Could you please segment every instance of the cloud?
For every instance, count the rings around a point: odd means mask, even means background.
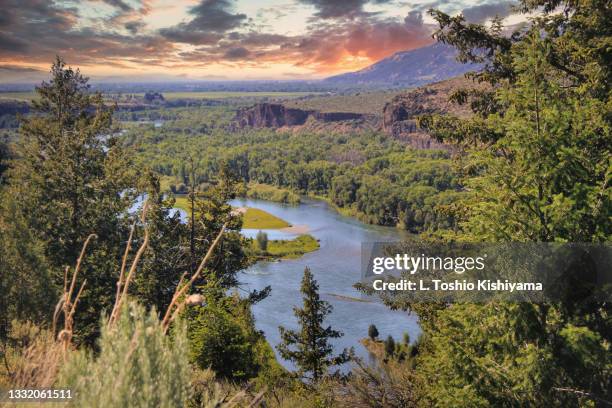
[[[240,66],[254,66],[259,64],[283,63],[312,69],[322,72],[336,71],[340,65],[346,69],[357,69],[399,51],[415,48],[429,44],[433,41],[430,36],[432,27],[423,24],[422,14],[412,11],[403,19],[382,19],[370,16],[318,24],[312,26],[306,34],[291,36],[264,33],[253,31],[245,33],[232,32],[218,42],[179,54],[182,59],[201,66],[217,63],[229,63]]]
[[[129,69],[157,66],[169,72],[181,72],[208,67],[214,64],[232,67],[255,67],[262,69],[277,64],[300,67],[300,71],[327,73],[358,69],[396,52],[420,47],[431,43],[432,26],[425,24],[421,12],[414,10],[401,16],[387,17],[386,13],[369,12],[366,6],[387,3],[391,4],[391,0],[297,0],[315,7],[315,18],[309,18],[297,5],[292,12],[289,6],[280,8],[281,14],[287,12],[308,22],[300,33],[288,31],[270,31],[270,27],[234,8],[235,2],[231,0],[201,0],[191,7],[184,9],[184,20],[177,19],[173,26],[153,30],[156,21],[144,18],[156,3],[149,0],[100,0],[115,7],[112,15],[84,16],[83,8],[71,7],[74,3],[33,0],[2,0],[6,6],[0,18],[0,64],[5,63],[31,65],[50,62],[56,55],[61,55],[70,63]],[[472,7],[470,12],[475,16],[488,14],[492,9]],[[270,10],[265,9],[268,16],[272,15]]]
[[[481,24],[496,16],[505,17],[512,13],[512,6],[516,4],[512,2],[502,2],[500,3],[487,3],[474,6],[463,9],[462,13],[468,22]]]
[[[103,0],[103,2],[114,7],[118,8],[123,11],[125,12],[133,10],[133,8],[122,0]]]
[[[298,0],[300,3],[313,6],[318,10],[315,14],[316,17],[326,19],[332,19],[344,17],[352,18],[369,14],[364,12],[363,8],[371,0]],[[390,2],[390,0],[373,0],[372,3],[377,4],[382,4]]]
[[[136,34],[145,27],[145,23],[141,21],[130,21],[124,24],[125,29],[129,31],[132,34]]]
[[[243,59],[249,56],[250,54],[249,50],[243,47],[233,47],[235,48],[230,48],[225,52],[224,57],[226,59],[232,60],[237,59]]]
[[[240,26],[244,23],[247,18],[246,14],[238,13],[234,14],[230,10],[234,3],[229,0],[201,0],[199,4],[189,9],[189,14],[193,17],[189,22],[183,22],[171,27],[160,30],[160,34],[172,41],[200,45],[213,43],[221,38],[220,34]]]
[[[0,71],[5,71],[19,73],[34,73],[34,72],[38,73],[47,72],[38,68],[31,67],[27,67],[16,65],[0,65]]]
[[[28,63],[48,63],[58,54],[69,60],[82,64],[125,65],[129,62],[155,64],[174,50],[174,45],[157,34],[147,35],[123,35],[107,27],[87,26],[80,25],[78,10],[70,7],[62,7],[52,2],[33,0],[4,0],[6,13],[4,22],[0,34],[0,61],[8,61]],[[136,23],[131,28],[136,29],[140,23]]]

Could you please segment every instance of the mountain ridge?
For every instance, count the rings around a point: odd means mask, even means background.
[[[339,85],[351,85],[372,86],[376,85],[389,86],[418,86],[459,76],[468,72],[479,68],[479,64],[463,64],[455,60],[457,53],[454,47],[440,43],[434,44],[412,50],[398,52],[371,65],[358,71],[336,75],[326,78],[323,82]]]

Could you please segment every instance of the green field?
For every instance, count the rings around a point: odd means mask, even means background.
[[[309,92],[243,92],[219,91],[206,91],[202,92],[162,92],[164,98],[169,100],[178,99],[221,99],[244,98],[295,98],[314,94]],[[137,93],[138,96],[144,96],[144,93]]]
[[[278,229],[288,227],[292,226],[285,221],[263,210],[255,208],[247,208],[243,214],[243,228],[248,229]],[[174,207],[189,212],[190,209],[187,197],[179,196],[176,200]]]
[[[247,208],[245,213],[243,215],[243,228],[250,229],[278,229],[292,226],[285,221],[269,213],[260,209],[254,208]]]
[[[251,92],[217,91],[205,91],[199,92],[196,91],[192,92],[161,92],[166,100],[189,99],[224,99],[247,98],[267,98],[292,99],[302,97],[309,95],[318,95],[318,93],[306,92],[263,92],[255,91]],[[0,92],[0,100],[8,100],[29,101],[37,97],[36,93],[32,91],[26,92]],[[124,94],[130,94],[143,97],[145,93],[131,93],[127,92]]]
[[[304,234],[292,240],[272,240],[268,241],[268,246],[266,251],[261,251],[256,240],[253,240],[252,247],[258,257],[269,258],[295,259],[309,252],[312,252],[320,248],[317,240],[310,235]]]

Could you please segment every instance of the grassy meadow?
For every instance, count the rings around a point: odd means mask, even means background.
[[[312,236],[307,234],[303,234],[292,240],[269,240],[265,251],[260,249],[256,240],[253,240],[252,247],[256,255],[261,258],[290,259],[298,258],[307,253],[315,251],[319,248],[319,242]]]
[[[263,210],[255,208],[247,208],[245,209],[239,209],[243,217],[243,228],[248,229],[279,229],[292,226],[289,223]],[[187,197],[183,196],[176,197],[175,207],[187,212],[191,211]]]

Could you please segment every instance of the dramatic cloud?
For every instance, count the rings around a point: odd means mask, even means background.
[[[330,19],[342,17],[354,17],[364,15],[364,6],[371,1],[369,0],[299,0],[300,3],[314,6],[317,10],[316,17],[326,19]],[[382,4],[390,2],[390,0],[374,0],[370,3],[378,4]]]
[[[469,21],[483,22],[495,15],[505,16],[510,13],[510,0],[435,0],[414,4],[396,0],[270,0],[263,9],[248,0],[176,0],[172,2],[161,2],[157,0],[89,0],[85,2],[58,0],[2,0],[4,10],[0,14],[0,66],[45,67],[59,54],[72,64],[88,66],[88,70],[107,75],[113,71],[128,75],[158,72],[167,76],[189,75],[201,77],[213,75],[243,75],[243,68],[253,69],[259,73],[270,72],[270,76],[290,74],[291,66],[299,73],[321,75],[359,69],[399,51],[414,49],[431,43],[432,26],[423,22],[423,14],[428,7],[439,7],[450,13],[463,12]],[[25,75],[28,71],[0,70],[4,78],[10,73]]]
[[[240,26],[247,18],[246,14],[238,13],[234,14],[230,10],[233,4],[228,0],[202,0],[198,5],[191,8],[188,13],[193,17],[188,23],[181,23],[172,27],[160,30],[161,34],[171,41],[201,45],[202,44],[210,44],[220,39],[220,34]]]
[[[512,13],[512,7],[516,3],[508,2],[504,2],[502,3],[487,3],[463,9],[462,13],[468,22],[477,23],[483,23],[496,16],[505,17]]]
[[[125,12],[131,11],[132,7],[123,1],[121,0],[102,0],[107,4],[116,7]]]
[[[0,61],[20,61],[26,63],[44,62],[48,63],[57,55],[61,55],[80,64],[101,64],[111,66],[124,66],[130,62],[157,64],[174,49],[174,45],[157,35],[123,35],[114,30],[102,31],[92,27],[81,27],[78,23],[78,11],[73,8],[62,8],[51,2],[34,0],[5,0],[7,17],[0,31]],[[132,26],[132,31],[139,27],[138,23]]]
[[[426,45],[432,42],[430,35],[431,27],[424,25],[421,13],[411,12],[403,19],[381,19],[363,16],[354,20],[335,21],[331,23],[322,23],[312,26],[306,35],[289,36],[265,34],[257,32],[241,33],[233,32],[219,42],[187,52],[181,53],[181,58],[203,66],[228,60],[246,66],[256,64],[285,62],[302,67],[311,67],[321,72],[329,72],[337,70],[339,65],[347,69],[356,69],[397,52]]]
[[[126,23],[125,22],[124,26],[131,34],[135,34],[139,32],[145,25],[144,22],[140,21],[130,21]]]

